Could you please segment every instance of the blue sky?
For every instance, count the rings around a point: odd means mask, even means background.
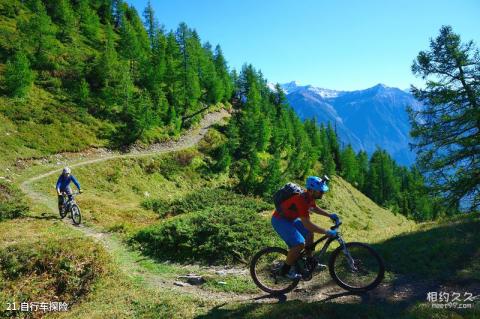
[[[428,49],[429,39],[437,36],[439,28],[446,24],[451,25],[456,33],[460,34],[463,40],[474,40],[478,46],[480,42],[480,0],[474,0],[407,0],[401,1],[361,0],[299,0],[152,0],[157,19],[167,30],[176,29],[180,21],[197,30],[202,40],[221,45],[230,67],[238,69],[245,63],[251,63],[262,72],[269,81],[283,83],[295,80],[302,84],[310,84],[325,88],[344,90],[364,89],[379,83],[401,88],[408,88],[410,84],[421,85],[422,80],[414,77],[410,70],[411,63],[420,50]],[[148,0],[127,0],[128,4],[133,4],[141,14]]]

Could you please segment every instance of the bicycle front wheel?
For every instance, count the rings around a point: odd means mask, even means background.
[[[75,203],[71,208],[71,215],[73,222],[75,225],[79,225],[81,222],[81,214],[80,209]]]
[[[284,294],[292,290],[297,286],[299,279],[293,280],[287,278],[281,275],[281,269],[287,257],[287,250],[277,247],[268,247],[258,252],[252,259],[250,267],[250,272],[253,280],[260,289],[271,294]]]
[[[345,247],[340,246],[332,252],[329,261],[329,271],[331,276],[341,288],[354,292],[362,292],[370,290],[374,288],[383,280],[385,268],[384,263],[381,257],[373,248],[366,244],[355,242],[345,243]]]

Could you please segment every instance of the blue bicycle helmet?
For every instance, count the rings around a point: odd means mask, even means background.
[[[306,180],[306,186],[307,190],[313,189],[311,190],[319,191],[324,193],[328,191],[329,189],[327,185],[327,181],[320,178],[321,177],[313,176],[309,176]]]

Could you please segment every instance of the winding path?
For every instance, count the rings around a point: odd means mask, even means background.
[[[252,294],[241,294],[209,291],[193,286],[174,286],[174,279],[154,274],[138,263],[138,256],[123,244],[121,240],[114,235],[84,225],[74,226],[68,219],[64,219],[65,223],[89,237],[102,244],[110,254],[122,258],[116,258],[119,266],[127,275],[141,277],[148,286],[154,288],[168,289],[191,294],[201,298],[214,299],[220,303],[241,302],[270,302],[285,301],[287,297],[280,298],[266,295],[262,293]],[[420,287],[414,284],[406,289],[405,285],[412,285],[411,281],[397,286],[391,283],[383,283],[374,292],[361,296],[348,293],[330,282],[317,283],[313,281],[300,284],[304,287],[288,295],[288,299],[299,299],[305,301],[327,301],[333,299],[337,302],[368,302],[385,300],[389,297],[409,290],[424,292],[427,287]],[[201,121],[199,127],[189,130],[177,141],[171,141],[163,143],[155,144],[143,150],[134,149],[126,153],[110,152],[106,155],[95,156],[70,164],[70,167],[78,167],[118,158],[131,158],[147,156],[177,151],[194,146],[203,138],[210,127],[230,116],[226,110],[221,110],[206,115]],[[57,205],[50,195],[44,194],[34,190],[32,183],[59,172],[59,167],[29,178],[20,183],[21,190],[35,203],[41,203],[47,206],[52,213],[56,215],[57,211]],[[420,296],[415,295],[415,300]],[[404,298],[393,298],[398,300]]]
[[[135,254],[131,251],[117,238],[109,234],[84,225],[75,226],[66,218],[64,220],[66,224],[80,231],[85,235],[95,240],[103,245],[107,251],[117,256],[122,256],[118,258],[120,268],[126,272],[129,276],[141,276],[148,285],[155,288],[159,287],[187,292],[202,297],[210,299],[214,298],[223,301],[229,301],[241,299],[248,299],[252,295],[244,295],[241,297],[235,294],[218,292],[207,291],[193,286],[178,286],[174,285],[174,280],[157,275],[151,273],[143,267],[137,262]],[[87,159],[68,165],[71,167],[77,167],[84,166],[108,160],[126,158],[135,158],[177,151],[191,147],[197,144],[205,135],[211,126],[222,121],[231,115],[223,109],[220,111],[209,113],[202,119],[198,127],[190,130],[180,137],[178,141],[171,141],[155,144],[143,150],[134,149],[126,153],[111,152],[101,157]],[[32,202],[41,203],[47,206],[52,213],[56,214],[57,210],[56,201],[52,200],[51,195],[47,195],[37,191],[33,188],[32,184],[37,181],[52,175],[58,173],[59,169],[57,168],[29,178],[20,183],[20,188]]]

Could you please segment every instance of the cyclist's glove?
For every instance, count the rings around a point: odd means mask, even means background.
[[[333,238],[337,237],[338,233],[337,230],[329,230],[326,232],[326,236],[327,234],[328,236]]]
[[[339,216],[333,213],[329,215],[331,216],[330,217],[334,222],[338,222],[339,220]]]

